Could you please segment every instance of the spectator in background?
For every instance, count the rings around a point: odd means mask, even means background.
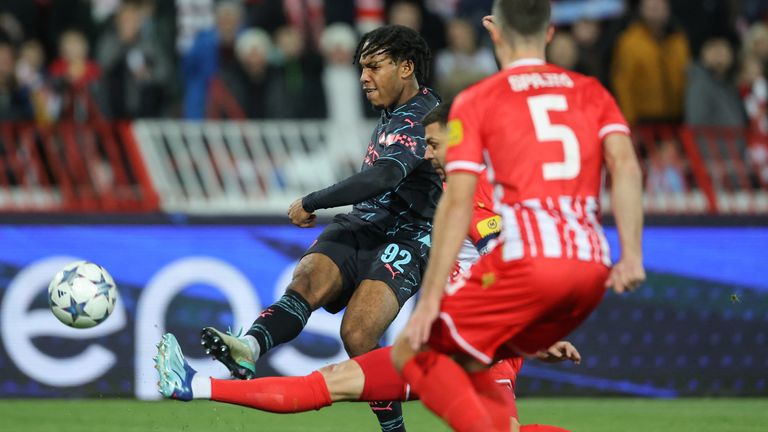
[[[360,73],[353,63],[353,58],[359,37],[349,25],[341,23],[336,23],[327,27],[320,38],[320,49],[325,61],[323,76],[323,86],[327,99],[329,120],[336,124],[355,126],[363,119],[363,104],[364,98],[359,80]]]
[[[742,59],[738,76],[738,87],[746,112],[751,131],[759,134],[768,135],[768,80],[766,80],[764,71],[763,64],[757,56],[750,54],[746,54]]]
[[[262,29],[253,28],[243,31],[237,38],[235,49],[238,62],[236,67],[224,67],[219,74],[225,86],[241,107],[245,116],[252,119],[261,119],[266,118],[270,115],[269,108],[273,99],[280,96],[274,94],[274,70],[269,63],[269,57],[273,48],[270,36]]]
[[[177,52],[181,55],[185,55],[192,46],[199,32],[210,29],[214,26],[213,0],[175,0],[176,17],[175,42]]]
[[[575,22],[572,27],[572,34],[578,48],[578,60],[575,71],[590,76],[597,78],[604,86],[609,87],[609,83],[606,63],[607,53],[607,48],[603,38],[601,38],[602,31],[600,23],[595,19],[584,18]]]
[[[18,85],[15,76],[15,65],[16,65],[14,48],[10,43],[4,42],[0,42],[0,121],[14,121],[30,119],[32,116],[32,112],[29,100],[26,94]]]
[[[448,23],[447,30],[448,47],[438,52],[435,62],[435,79],[438,91],[445,100],[449,100],[456,96],[460,91],[497,71],[498,69],[494,55],[489,48],[478,46],[475,28],[471,23],[463,19],[453,19]]]
[[[158,39],[145,25],[152,10],[144,1],[124,1],[114,16],[114,26],[106,31],[99,40],[97,51],[97,59],[104,70],[104,83],[107,93],[112,117],[119,118],[157,117],[163,114],[165,98],[164,89],[169,86],[171,74],[170,54],[163,51]]]
[[[670,139],[664,139],[659,142],[658,149],[656,153],[651,156],[648,162],[648,167],[646,183],[646,190],[651,196],[666,195],[675,195],[684,193],[687,187],[683,173],[682,163],[676,142]]]
[[[59,118],[67,118],[84,119],[90,115],[93,101],[92,95],[96,84],[101,75],[101,70],[97,64],[88,57],[89,45],[83,33],[77,30],[68,30],[61,34],[59,41],[59,57],[51,64],[49,73],[53,89],[59,94],[61,111],[57,114]]]
[[[714,38],[706,41],[702,47],[699,61],[691,64],[688,71],[688,82],[685,101],[685,122],[690,125],[699,126],[721,126],[740,127],[745,125],[744,109],[736,86],[733,80],[734,55],[730,44],[725,38]]]
[[[766,80],[762,62],[754,55],[747,54],[742,60],[739,75],[739,88],[748,119],[750,135],[747,151],[747,162],[756,174],[756,181],[768,186],[768,80]]]
[[[318,55],[306,50],[306,40],[303,33],[294,27],[286,26],[277,30],[275,34],[275,42],[278,53],[278,62],[275,75],[275,88],[280,91],[282,97],[270,103],[270,112],[272,117],[298,119],[317,119],[326,117],[326,109],[325,96],[322,82],[323,70],[322,60]]]
[[[699,53],[706,41],[714,37],[724,37],[729,40],[735,39],[735,34],[736,2],[727,0],[672,0],[670,4],[673,15],[678,19],[680,24],[684,29],[690,43],[690,49],[692,53]]]
[[[564,31],[557,31],[547,47],[547,61],[568,70],[576,70],[579,59],[579,53],[577,44],[571,33]]]
[[[743,46],[744,56],[752,56],[760,62],[764,75],[768,70],[768,25],[761,23],[754,23],[749,29],[744,39]]]
[[[18,85],[28,94],[36,121],[41,124],[46,124],[50,122],[50,113],[56,110],[50,104],[55,103],[55,99],[51,98],[50,90],[47,85],[47,76],[45,72],[45,56],[42,45],[39,41],[32,39],[22,44],[19,51],[19,57],[16,64],[16,77]]]
[[[200,32],[196,37],[192,46],[182,59],[182,73],[184,81],[184,117],[190,119],[204,119],[206,110],[208,89],[211,81],[221,67],[233,66],[236,62],[234,45],[243,21],[243,12],[240,4],[235,1],[221,1],[216,5],[215,16],[215,28]]]
[[[615,47],[611,76],[612,85],[620,106],[630,124],[641,122],[679,122],[682,118],[686,73],[686,69],[690,60],[690,52],[685,34],[673,24],[667,0],[642,0],[639,7],[639,16],[619,37]]]
[[[387,24],[396,25],[401,25],[413,29],[420,33],[427,42],[432,52],[435,53],[446,47],[446,31],[442,20],[437,16],[426,9],[422,1],[414,0],[395,0],[387,4]],[[433,81],[431,74],[435,67],[433,58],[431,60],[429,70],[431,75],[427,77],[426,82],[421,84],[431,85]]]

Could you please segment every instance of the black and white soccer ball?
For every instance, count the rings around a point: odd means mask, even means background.
[[[48,297],[51,310],[58,320],[71,327],[83,329],[93,327],[107,319],[114,309],[118,295],[116,286],[111,276],[102,266],[86,261],[77,261],[67,265],[55,275],[48,288]]]

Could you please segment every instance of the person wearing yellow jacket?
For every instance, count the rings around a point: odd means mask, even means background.
[[[639,6],[638,17],[619,37],[615,46],[611,75],[612,86],[621,109],[630,124],[641,122],[661,122],[678,121],[682,120],[684,95],[686,84],[686,72],[691,56],[687,36],[682,30],[672,25],[669,5],[667,0],[642,0]]]

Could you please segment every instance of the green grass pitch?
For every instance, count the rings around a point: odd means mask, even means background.
[[[263,413],[250,409],[208,402],[179,403],[174,401],[154,402],[141,402],[130,400],[0,400],[0,430],[11,432],[110,432],[114,431],[149,432],[248,432],[252,431],[283,432],[340,432],[379,431],[375,420],[365,404],[344,403],[316,412],[303,414],[281,415]],[[541,423],[561,426],[576,432],[636,432],[658,431],[681,432],[764,432],[768,430],[768,399],[708,399],[652,400],[607,398],[597,399],[531,399],[518,401],[522,423]],[[408,431],[449,431],[445,426],[416,401],[404,405]]]

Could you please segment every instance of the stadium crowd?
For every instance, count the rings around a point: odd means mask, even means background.
[[[479,20],[491,9],[491,0],[163,0],[7,0],[0,3],[0,120],[32,120],[42,125],[58,120],[127,119],[160,117],[194,119],[337,119],[349,122],[378,116],[364,100],[353,55],[360,35],[385,23],[405,25],[420,31],[434,52],[428,83],[447,101],[469,85],[498,70],[489,40]],[[597,78],[615,95],[630,125],[663,124],[744,128],[761,136],[768,134],[768,0],[715,1],[679,0],[553,0],[553,17],[558,30],[547,51],[550,62]],[[674,193],[686,189],[679,144],[662,138],[654,163],[650,164],[647,187]],[[742,144],[740,157],[768,167],[768,145],[751,146],[749,154]]]

